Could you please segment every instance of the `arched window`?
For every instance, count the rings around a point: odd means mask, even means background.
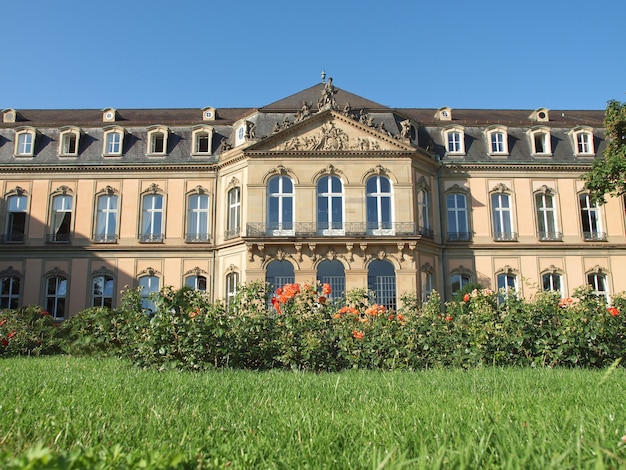
[[[111,243],[117,240],[118,203],[118,196],[111,191],[107,191],[107,192],[98,196],[97,200],[96,219],[94,239],[95,241],[105,243]]]
[[[591,288],[594,294],[604,299],[605,302],[608,306],[609,302],[609,293],[608,289],[607,276],[599,269],[595,271],[587,274],[587,283]]]
[[[465,273],[455,273],[450,276],[451,287],[451,291],[452,295],[454,295],[462,290],[464,287],[472,282],[472,279],[470,275]]]
[[[15,309],[19,307],[21,281],[20,277],[16,275],[5,275],[0,278],[0,309]]]
[[[190,288],[194,290],[203,291],[207,291],[207,279],[204,275],[195,275],[189,276],[185,278],[185,286]]]
[[[104,129],[104,139],[103,156],[121,156],[123,152],[124,129],[118,126],[110,126]]]
[[[396,309],[396,283],[395,270],[392,264],[386,260],[373,260],[368,266],[368,289],[375,292],[376,303],[383,305],[389,309]]]
[[[468,225],[468,215],[467,198],[465,194],[461,193],[451,193],[446,195],[447,227],[447,237],[448,241],[466,241],[470,239],[470,235]]]
[[[54,319],[61,320],[65,318],[66,314],[66,303],[68,283],[67,278],[62,275],[56,275],[48,278],[46,281],[46,297],[45,301],[46,309]]]
[[[234,187],[228,191],[228,209],[227,224],[226,237],[227,239],[239,236],[241,228],[241,189],[238,187]]]
[[[343,297],[345,294],[345,270],[343,264],[337,260],[324,260],[319,265],[317,269],[317,280],[322,284],[326,283],[330,285],[332,291],[329,297],[331,299],[335,299]]]
[[[421,299],[423,302],[427,301],[434,288],[433,285],[433,274],[429,271],[421,271]]]
[[[4,242],[23,242],[25,238],[26,228],[27,206],[27,197],[23,194],[17,194],[11,195],[6,198],[7,204],[7,215],[4,236]]]
[[[295,280],[294,270],[293,266],[290,262],[283,260],[282,261],[274,260],[267,266],[266,275],[266,282],[270,285],[270,290],[274,290],[286,284],[292,284]]]
[[[108,275],[98,275],[93,277],[92,282],[92,301],[91,305],[95,307],[105,307],[112,308],[113,304],[114,280],[112,276]]]
[[[419,234],[432,237],[432,231],[430,221],[430,195],[429,191],[425,188],[420,188],[417,192],[418,220],[418,232]]]
[[[50,231],[48,239],[51,242],[69,242],[71,238],[72,222],[73,198],[71,195],[65,193],[53,196],[52,201],[52,207],[49,231]]]
[[[367,223],[367,232],[371,235],[388,235],[393,234],[392,197],[392,189],[390,179],[380,175],[376,175],[369,178],[366,183],[366,201]]]
[[[159,291],[160,287],[160,280],[157,276],[153,274],[148,274],[150,275],[143,276],[139,278],[140,293],[142,301],[142,307],[147,313],[151,313],[155,312],[156,308],[154,301],[150,298],[151,294]]]
[[[341,235],[344,233],[343,220],[344,204],[343,185],[341,179],[336,176],[324,176],[317,182],[317,232],[326,235]]]
[[[293,182],[289,177],[281,175],[274,177],[268,182],[267,195],[268,200],[267,203],[268,210],[267,215],[267,229],[269,234],[274,235],[294,235],[294,195]]]
[[[231,308],[234,304],[238,289],[239,281],[239,273],[234,271],[226,274],[226,304],[227,308]]]
[[[163,216],[163,211],[164,207],[163,200],[163,195],[159,194],[145,194],[142,199],[142,214],[140,240],[142,242],[162,242],[164,237],[163,232],[163,227],[164,223]]]
[[[210,221],[210,202],[209,195],[202,192],[188,195],[187,208],[187,225],[186,242],[210,242],[210,231],[209,227]]]

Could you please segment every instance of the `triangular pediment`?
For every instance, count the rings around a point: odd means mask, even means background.
[[[316,152],[360,152],[369,151],[412,152],[416,150],[410,143],[408,139],[402,139],[392,115],[387,115],[387,128],[382,120],[377,125],[360,121],[333,110],[326,110],[300,122],[293,124],[270,135],[249,147],[245,152],[301,152],[305,153]]]

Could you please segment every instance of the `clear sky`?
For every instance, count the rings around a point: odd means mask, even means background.
[[[608,99],[626,100],[626,0],[437,0],[428,2],[420,0],[332,0],[323,2],[303,0],[103,0],[3,0],[0,10],[2,64],[0,68],[0,109],[97,108],[201,108],[205,106],[250,108],[264,106],[318,83],[323,68],[336,86],[389,107],[547,109],[604,109]]]

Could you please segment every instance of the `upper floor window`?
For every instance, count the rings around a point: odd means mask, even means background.
[[[368,233],[374,235],[393,234],[393,207],[392,209],[393,198],[391,182],[387,176],[377,175],[369,178],[366,183],[366,199],[367,229]]]
[[[142,199],[142,214],[141,221],[140,242],[162,242],[164,235],[163,236],[164,198],[162,194],[145,194]]]
[[[210,231],[209,227],[210,219],[210,202],[209,195],[202,192],[188,195],[187,220],[187,226],[186,241],[191,242],[210,242]]]
[[[67,305],[66,304],[68,282],[66,277],[62,275],[54,275],[56,276],[49,277],[46,282],[46,296],[45,301],[46,309],[54,319],[61,320],[65,318]]]
[[[294,233],[294,189],[292,180],[286,176],[275,176],[268,183],[267,195],[268,201],[268,210],[267,214],[268,220],[268,230],[270,234],[279,235],[289,235]]]
[[[73,197],[68,194],[65,193],[52,196],[52,206],[50,220],[49,235],[48,240],[51,242],[69,242],[71,238],[73,203]]]
[[[344,199],[342,182],[340,178],[336,176],[324,176],[317,182],[317,231],[324,235],[335,235],[342,234],[344,229],[343,224]]]
[[[417,192],[418,220],[418,233],[422,235],[428,236],[432,236],[432,233],[430,221],[430,195],[429,191],[425,188],[420,188]]]
[[[93,277],[92,282],[92,290],[91,294],[92,306],[97,307],[103,307],[112,308],[113,304],[114,282],[113,277],[109,275],[98,275]]]
[[[512,241],[517,239],[517,235],[513,230],[513,219],[512,214],[511,195],[501,192],[491,193],[492,216],[493,226],[493,235],[495,240],[500,241]]]
[[[450,241],[466,241],[470,239],[470,235],[468,226],[467,203],[466,195],[461,193],[451,193],[446,195],[447,227],[447,239]]]
[[[147,137],[148,143],[147,153],[150,155],[165,155],[167,152],[167,146],[169,131],[167,127],[161,126],[154,126],[148,129]]]
[[[104,133],[104,143],[103,154],[106,156],[121,156],[123,149],[123,144],[124,130],[121,128],[116,126],[112,127],[105,128]]]
[[[602,227],[600,215],[600,209],[597,203],[593,203],[589,194],[587,193],[579,194],[579,203],[583,236],[584,240],[606,240],[606,233],[602,232]]]
[[[465,155],[464,134],[464,128],[457,126],[452,127],[444,128],[443,133],[446,146],[446,153],[449,155]]]
[[[580,156],[591,156],[595,155],[595,152],[593,138],[593,131],[591,128],[584,126],[576,127],[569,132],[573,139],[574,149],[575,155]]]
[[[509,153],[508,146],[508,138],[507,129],[502,126],[491,126],[485,130],[487,136],[489,148],[489,155],[506,155]]]
[[[60,136],[59,156],[77,156],[78,154],[80,134],[80,129],[72,126],[68,126],[61,129]]]
[[[4,235],[4,242],[23,242],[25,237],[26,229],[27,205],[27,197],[21,193],[17,193],[7,197],[7,214]]]
[[[94,240],[98,242],[111,243],[117,240],[118,203],[118,196],[111,190],[97,196],[96,218]]]
[[[195,127],[192,132],[193,151],[191,152],[195,155],[210,155],[212,152],[212,146],[213,128],[210,126],[201,125]]]
[[[241,189],[238,187],[233,187],[228,192],[228,208],[227,225],[226,238],[232,238],[237,236],[240,234],[241,226]]]
[[[556,241],[561,240],[562,234],[558,231],[555,200],[554,194],[547,188],[544,190],[535,194],[535,202],[537,222],[538,238],[543,241]]]
[[[16,275],[7,275],[0,278],[0,309],[17,309],[19,306],[21,281],[20,277]]]
[[[16,156],[34,156],[34,149],[36,134],[35,128],[25,127],[16,130],[15,144],[15,148],[14,152]]]
[[[552,154],[551,145],[551,141],[550,132],[549,128],[543,127],[537,127],[528,131],[528,135],[530,139],[531,147],[531,153],[534,155],[549,156]]]

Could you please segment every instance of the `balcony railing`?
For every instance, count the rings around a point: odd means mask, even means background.
[[[25,237],[25,235],[21,233],[8,233],[6,234],[0,235],[0,243],[24,243]]]
[[[471,237],[471,233],[469,232],[448,232],[447,235],[447,241],[452,242],[465,241],[469,241]]]
[[[607,234],[604,232],[583,232],[583,237],[585,241],[606,241],[607,239]]]
[[[189,233],[185,235],[185,241],[188,243],[210,243],[211,241],[210,234],[206,233]]]
[[[518,235],[516,232],[494,232],[494,240],[497,241],[517,241]]]
[[[139,241],[142,243],[162,243],[164,239],[164,235],[162,234],[140,234],[139,237]]]
[[[538,232],[537,236],[540,241],[561,241],[563,236],[561,232]]]
[[[115,234],[94,234],[92,238],[94,242],[106,244],[107,243],[116,243],[117,241],[117,235]]]
[[[70,243],[71,241],[72,235],[69,233],[57,233],[55,234],[47,234],[46,237],[46,242],[49,243]]]
[[[418,236],[423,234],[418,231],[416,224],[411,222],[388,222],[379,224],[363,222],[348,222],[341,224],[324,224],[313,222],[297,222],[286,224],[248,223],[246,226],[246,237],[253,237],[281,236],[304,237],[348,237],[371,236]]]
[[[238,237],[240,235],[241,231],[240,227],[234,227],[236,228],[226,230],[224,233],[224,238],[226,239],[230,239]]]

